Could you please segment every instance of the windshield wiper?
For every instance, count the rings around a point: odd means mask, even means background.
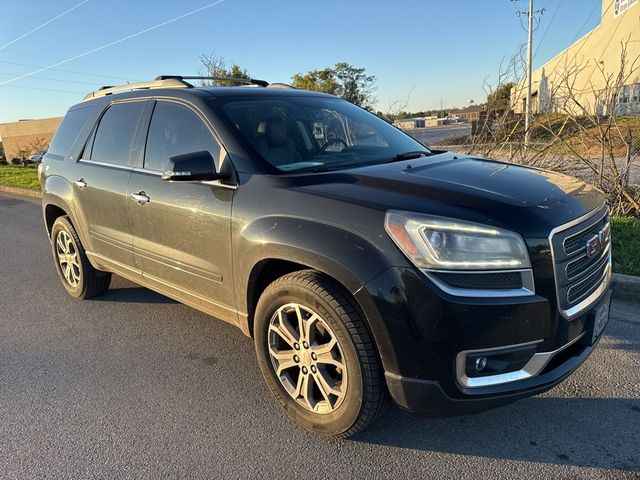
[[[392,163],[392,162],[408,160],[418,158],[422,156],[429,156],[433,154],[428,151],[407,151],[409,152],[398,153],[394,158],[386,163]]]

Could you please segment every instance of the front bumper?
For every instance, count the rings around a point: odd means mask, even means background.
[[[468,298],[451,296],[441,290],[418,271],[408,268],[391,268],[367,284],[356,295],[368,318],[382,358],[387,384],[392,397],[400,407],[417,414],[433,416],[463,414],[489,409],[546,391],[559,383],[589,357],[598,339],[592,340],[593,317],[597,306],[609,302],[610,286],[606,286],[601,296],[589,309],[569,320],[558,313],[553,295],[548,298],[536,295],[510,298]],[[537,357],[544,360],[532,375],[513,376],[495,384],[468,384],[460,377],[460,354],[523,344],[532,346]],[[552,291],[547,279],[537,279],[536,291]]]

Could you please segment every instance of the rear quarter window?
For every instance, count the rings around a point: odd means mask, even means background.
[[[82,128],[86,122],[92,110],[92,107],[85,107],[69,111],[64,118],[61,124],[58,128],[51,142],[48,150],[48,154],[60,157],[66,157],[77,138]]]

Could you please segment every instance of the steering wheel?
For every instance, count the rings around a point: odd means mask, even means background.
[[[336,143],[342,143],[346,149],[347,147],[348,149],[348,143],[347,145],[346,141],[341,138],[334,138],[329,140],[324,144],[320,147],[319,154],[321,154],[325,153],[326,149],[330,146]]]

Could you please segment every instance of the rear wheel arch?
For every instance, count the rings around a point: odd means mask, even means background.
[[[54,204],[47,204],[44,208],[45,223],[49,237],[51,236],[51,233],[54,222],[60,217],[65,216],[69,216],[69,213],[59,206]]]

